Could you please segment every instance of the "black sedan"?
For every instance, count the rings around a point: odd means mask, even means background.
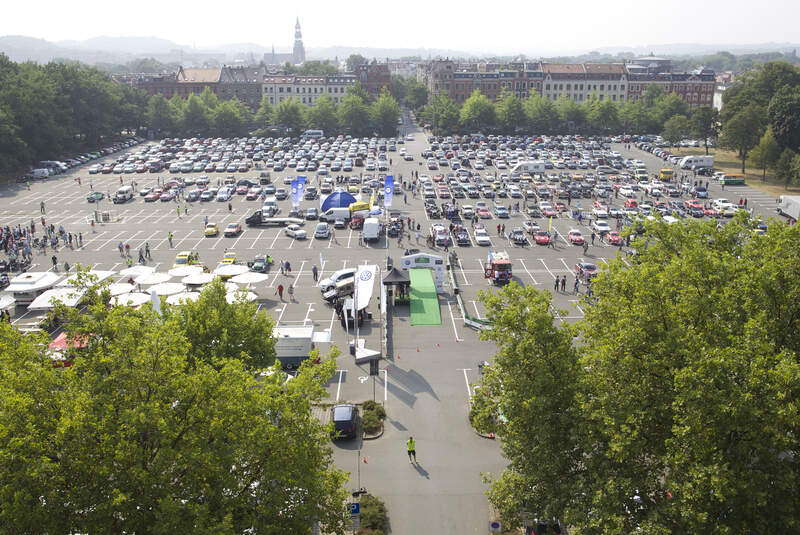
[[[460,246],[471,246],[471,241],[469,235],[463,228],[459,228],[454,231],[455,242]]]

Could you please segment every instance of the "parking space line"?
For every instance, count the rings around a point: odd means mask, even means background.
[[[520,259],[520,262],[523,268],[533,281],[534,285],[538,285],[539,284],[528,269],[526,265],[522,259]]]
[[[455,319],[452,312],[452,308],[449,302],[447,304],[448,310],[450,315],[456,341],[457,342],[463,341],[462,340],[458,335],[456,326]]]
[[[346,370],[338,370],[339,374],[339,378],[337,386],[336,402],[340,399],[340,393],[343,376],[344,373],[346,373]]]
[[[458,262],[459,268],[463,277],[464,277],[465,285],[471,285],[466,275],[461,262],[461,260],[459,257]]]
[[[472,393],[467,373],[467,371],[471,371],[471,369],[457,369],[463,372],[463,374],[465,381],[469,401],[471,402],[472,397]]]
[[[261,238],[265,231],[263,230],[262,229],[259,233],[259,234],[256,239],[254,239],[253,243],[249,249],[254,249],[256,244]]]
[[[304,326],[309,320],[310,322],[310,314],[314,311],[313,304],[314,303],[308,303],[308,307],[305,318],[304,318],[303,322]]]
[[[300,285],[299,283],[301,275],[303,271],[304,266],[306,262],[304,259],[301,263],[300,268],[295,276],[293,283],[294,288],[298,288]]]
[[[244,237],[245,233],[243,231],[237,238],[232,247],[233,248],[235,249],[240,240]]]
[[[585,315],[585,313],[577,303],[578,303],[581,301],[576,299],[574,300],[569,300],[570,303],[575,303],[575,305],[574,305],[581,314],[581,315]]]
[[[555,279],[556,277],[549,268],[544,261],[545,260],[540,258],[540,260],[543,265],[549,274]],[[563,262],[563,259],[562,260]]]
[[[274,249],[275,244],[277,240],[281,233],[281,232],[282,231],[278,230],[270,246],[270,249]]]
[[[565,261],[564,258],[560,258],[560,260],[565,267],[566,270],[571,273],[573,271],[570,267]],[[579,261],[582,261],[582,259],[579,259]]]
[[[351,241],[353,233],[352,229],[349,230],[349,231],[347,243],[346,247],[349,248],[350,248]]]
[[[287,303],[284,303],[280,311],[280,313],[277,319],[276,320],[276,325],[280,325],[282,317],[287,307]]]
[[[479,310],[477,306],[477,302],[475,300],[471,300],[472,303],[475,310],[476,316],[478,319],[482,319]]]

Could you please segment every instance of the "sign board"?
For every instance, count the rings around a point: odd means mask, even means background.
[[[360,503],[349,503],[348,505],[348,509],[352,517],[353,516],[358,516],[360,513]]]
[[[501,522],[497,521],[492,521],[490,522],[489,523],[489,531],[493,533],[498,533],[502,532],[502,527]]]
[[[379,372],[378,360],[371,360],[370,363],[370,376],[376,376],[380,373]],[[357,505],[359,504],[355,504],[353,505]]]

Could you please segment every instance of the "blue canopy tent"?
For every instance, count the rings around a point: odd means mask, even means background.
[[[326,197],[322,202],[320,210],[323,212],[331,208],[340,208],[349,207],[352,203],[356,202],[356,197],[345,191],[335,191],[335,192]]]

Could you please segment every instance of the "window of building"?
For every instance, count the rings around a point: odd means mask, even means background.
[[[545,86],[545,90],[549,91],[550,89],[550,84],[546,84]]]
[[[615,101],[617,100],[617,98],[616,94],[612,94],[612,100]]]
[[[600,91],[604,91],[604,84],[600,84]]]
[[[569,91],[571,90],[571,84],[567,84],[566,86],[566,90]]]

